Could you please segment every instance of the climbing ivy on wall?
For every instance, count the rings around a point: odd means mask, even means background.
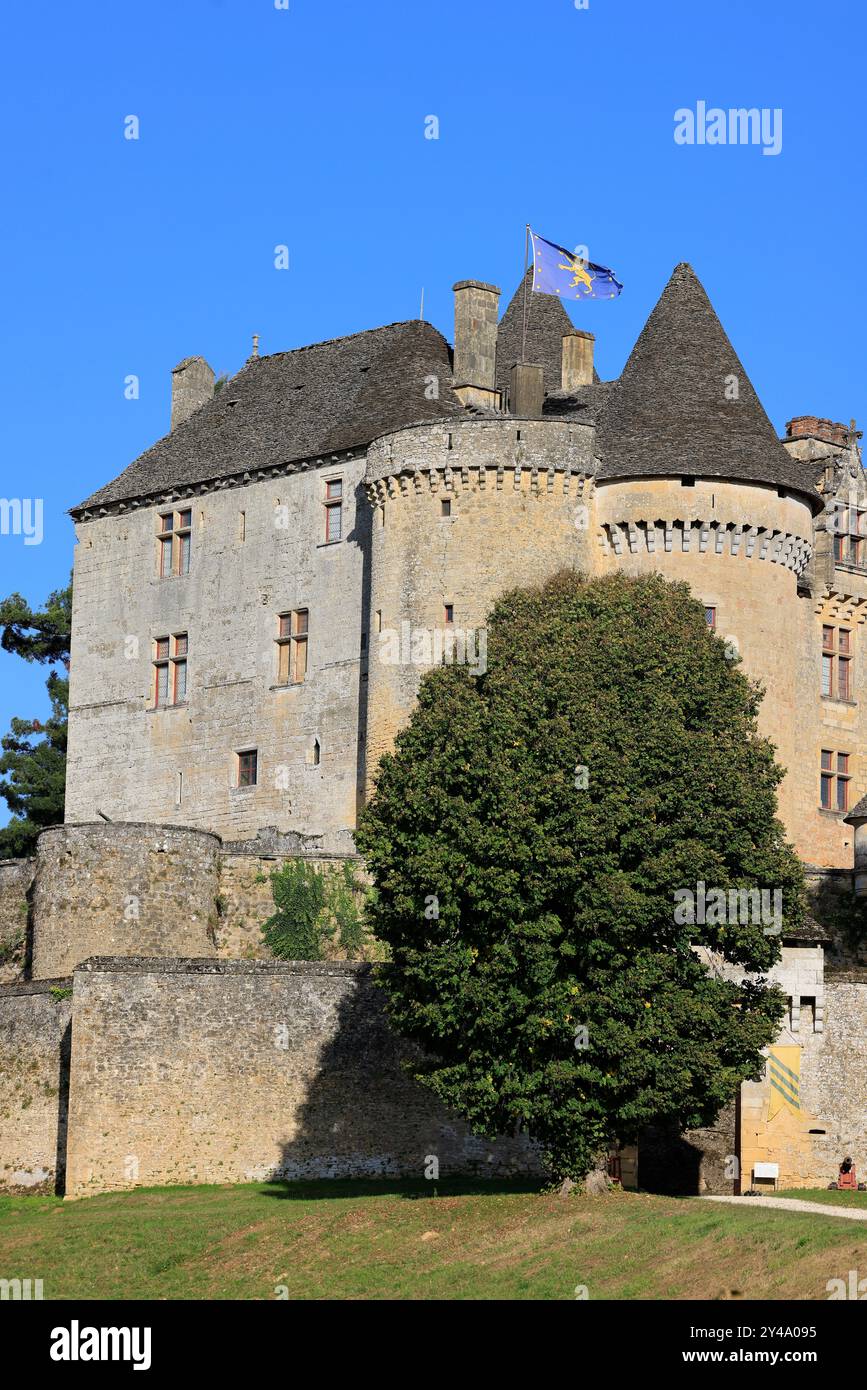
[[[261,928],[265,941],[275,958],[287,960],[323,960],[338,953],[348,959],[360,959],[364,953],[365,935],[364,914],[366,890],[356,876],[354,866],[348,862],[335,866],[326,865],[319,868],[306,860],[290,860],[271,874],[272,893],[276,910]]]

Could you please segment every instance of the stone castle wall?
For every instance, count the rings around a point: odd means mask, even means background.
[[[182,951],[191,956],[214,955],[220,842],[215,834],[174,826],[99,823],[88,825],[68,825],[43,831],[38,843],[38,865],[33,894],[34,919],[33,979],[70,975],[76,965],[90,956],[111,952],[118,955],[165,956]]]
[[[96,821],[101,811],[112,819],[188,825],[215,831],[228,840],[252,837],[265,824],[304,834],[311,848],[351,852],[360,771],[359,692],[365,612],[368,509],[359,488],[364,459],[342,458],[285,476],[255,475],[243,486],[223,488],[78,523],[74,578],[66,819],[71,822]],[[155,709],[155,639],[181,633],[188,636],[186,700],[174,707]],[[278,684],[278,615],[301,609],[309,611],[308,674],[301,684]],[[190,573],[159,578],[157,531],[162,511],[192,511]],[[325,485],[333,477],[343,482],[343,540],[325,543]],[[238,786],[237,753],[254,747],[260,756],[257,786]]]
[[[595,575],[616,569],[685,580],[697,598],[717,609],[717,629],[737,640],[747,674],[766,686],[759,726],[776,744],[786,775],[780,791],[780,815],[802,859],[821,867],[849,867],[854,839],[843,812],[818,806],[822,750],[849,755],[850,807],[867,789],[861,692],[867,687],[867,574],[832,557],[829,514],[814,519],[807,500],[788,489],[706,478],[598,479],[594,424],[549,416],[537,419],[476,417],[402,429],[374,441],[365,453],[346,453],[278,477],[260,471],[235,485],[79,522],[73,619],[67,819],[131,818],[211,828],[230,841],[252,838],[266,824],[303,838],[307,850],[350,854],[359,798],[411,710],[426,657],[398,651],[405,625],[431,641],[478,630],[505,588],[538,582],[564,566]],[[187,700],[173,708],[154,709],[154,640],[179,632],[189,636]],[[294,686],[277,684],[278,615],[302,608],[309,612],[308,678]],[[190,573],[157,578],[158,516],[169,507],[193,512]],[[848,700],[822,695],[822,625],[850,628],[853,694]],[[343,538],[325,542],[325,484],[336,477],[343,483]],[[867,487],[859,464],[838,483],[839,498],[867,506]],[[237,786],[238,753],[253,748],[260,754],[257,786]]]
[[[360,883],[367,880],[363,861],[355,855],[333,856],[316,854],[261,856],[251,853],[230,853],[221,855],[216,939],[216,955],[223,960],[266,960],[272,958],[261,936],[261,926],[275,911],[270,875],[291,859],[303,858],[323,872],[341,868],[346,863],[353,865]]]
[[[57,1186],[63,1187],[68,1087],[72,980],[62,979],[0,986],[0,1190],[7,1192],[54,1192]]]
[[[0,984],[10,983],[23,977],[26,954],[28,922],[28,898],[35,872],[35,859],[17,859],[13,860],[0,860]]]
[[[123,960],[92,960],[75,972],[67,1189],[70,1196],[143,1185],[200,1182],[248,1182],[269,1178],[423,1176],[430,1155],[438,1158],[440,1175],[538,1173],[534,1150],[524,1138],[479,1141],[403,1070],[401,1062],[413,1054],[390,1030],[368,966],[344,964]]]

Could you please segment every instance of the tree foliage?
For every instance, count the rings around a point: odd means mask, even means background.
[[[9,731],[0,742],[0,795],[4,798],[13,817],[0,831],[0,858],[23,857],[32,854],[40,830],[63,821],[64,813],[69,677],[53,669],[46,682],[52,710],[48,720],[13,718]],[[30,662],[59,666],[68,673],[70,648],[72,585],[50,594],[42,610],[34,610],[20,594],[14,593],[0,603],[0,647]]]
[[[647,1122],[675,1123],[683,1129],[709,1124],[745,1078],[759,1074],[761,1049],[775,1038],[783,997],[762,976],[779,956],[779,939],[754,920],[687,925],[675,921],[675,889],[709,887],[780,889],[787,927],[804,913],[803,873],[776,817],[776,790],[782,774],[755,723],[762,693],[737,670],[685,585],[615,575],[587,582],[566,571],[536,590],[510,592],[496,606],[488,623],[488,669],[481,677],[452,665],[426,674],[411,721],[383,763],[355,840],[376,880],[372,927],[392,952],[381,972],[395,1026],[427,1050],[418,1078],[488,1137],[523,1126],[540,1142],[554,1176],[581,1178],[614,1139],[633,1142]],[[706,946],[733,972],[707,969],[692,946]]]

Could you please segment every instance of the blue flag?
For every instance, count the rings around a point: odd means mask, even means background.
[[[533,290],[538,293],[549,294],[571,299],[606,299],[616,297],[623,287],[610,269],[582,260],[575,255],[531,232],[533,247]]]

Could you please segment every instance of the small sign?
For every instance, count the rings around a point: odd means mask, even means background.
[[[754,1179],[773,1179],[777,1180],[779,1177],[779,1163],[759,1162],[754,1164],[753,1173]]]

